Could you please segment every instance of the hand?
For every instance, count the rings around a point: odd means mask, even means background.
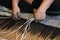
[[[13,17],[13,19],[15,19],[19,20],[20,18],[20,10],[18,6],[16,7],[17,6],[13,7],[12,11]]]
[[[46,18],[46,14],[45,11],[37,10],[35,10],[34,15],[36,20],[42,20]]]

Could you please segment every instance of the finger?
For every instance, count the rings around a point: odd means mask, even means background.
[[[34,16],[35,20],[35,22],[37,22],[41,21],[41,17],[38,17]]]
[[[18,13],[15,13],[14,15],[17,20],[18,18]]]
[[[12,14],[13,19],[15,20],[16,19],[15,14]]]
[[[20,12],[18,12],[18,16],[20,19],[21,14],[20,16]]]
[[[16,20],[20,20],[20,13],[18,12],[17,11],[14,15]]]

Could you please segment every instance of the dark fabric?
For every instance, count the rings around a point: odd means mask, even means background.
[[[53,11],[60,11],[60,0],[54,0],[54,1],[48,10]]]
[[[33,13],[33,9],[32,5],[29,4],[23,0],[20,0],[19,5],[19,6],[21,10],[21,12]]]
[[[60,11],[60,0],[54,0],[54,2],[53,3],[47,11],[57,12]],[[60,13],[46,13],[49,15],[56,16],[60,15]]]
[[[32,7],[38,9],[40,5],[42,2],[42,0],[34,0],[32,4]]]
[[[0,5],[2,5],[10,9],[12,8],[12,0],[0,0]]]

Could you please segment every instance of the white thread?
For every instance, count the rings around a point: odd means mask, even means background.
[[[34,18],[30,19],[30,20],[27,24],[24,29],[25,29],[20,40],[24,40],[25,39],[27,35],[27,31],[29,31],[27,29],[29,25],[30,25],[33,20],[34,22]]]

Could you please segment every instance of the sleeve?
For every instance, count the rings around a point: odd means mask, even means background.
[[[36,8],[37,9],[40,5],[42,2],[42,0],[34,0],[32,4],[33,8]]]
[[[0,5],[4,6],[11,9],[12,7],[12,0],[0,0]]]

